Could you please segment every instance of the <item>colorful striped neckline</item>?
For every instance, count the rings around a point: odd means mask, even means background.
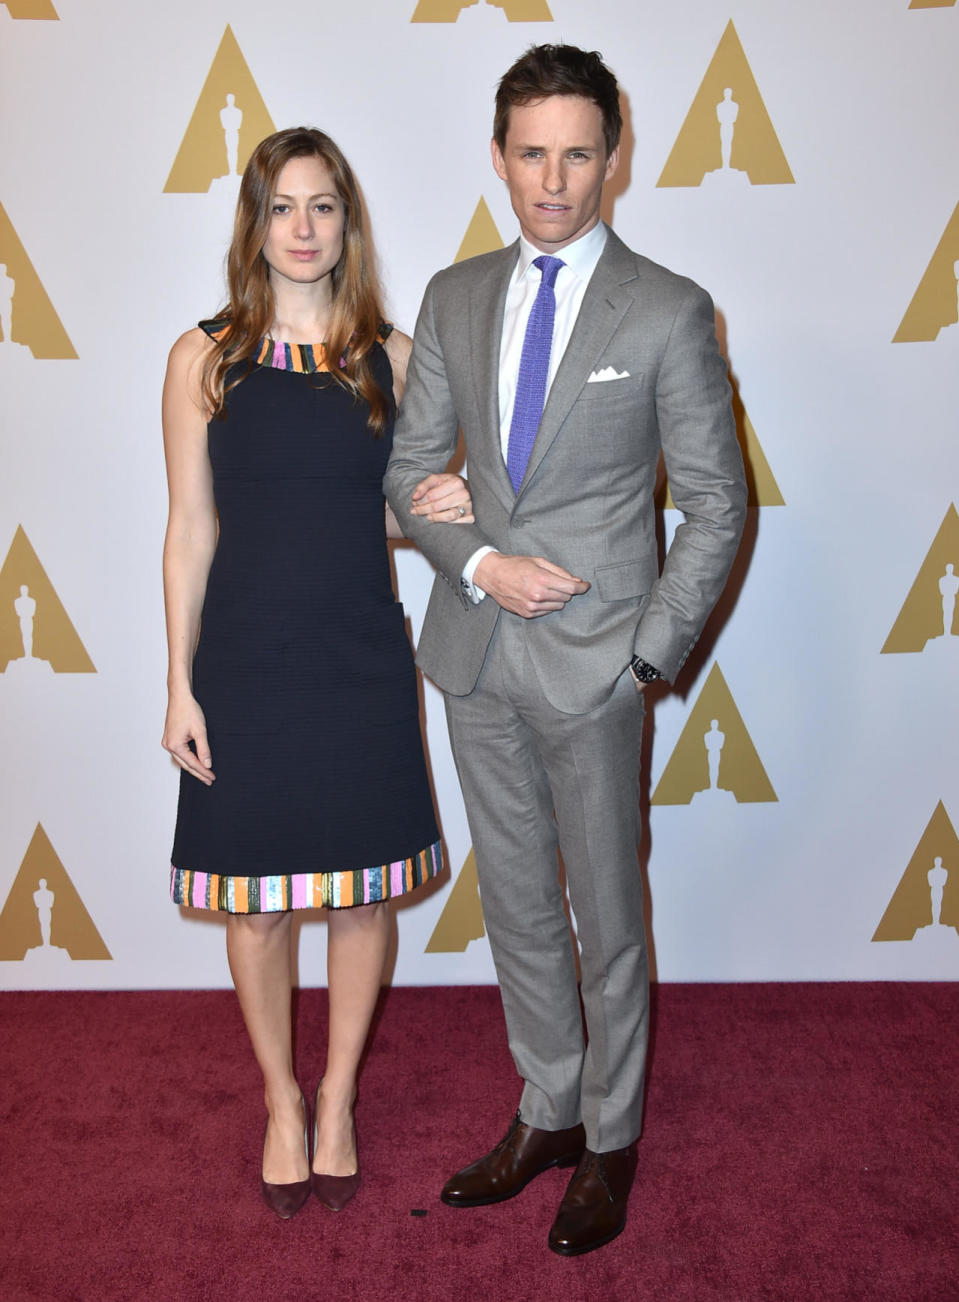
[[[278,342],[267,336],[261,342],[253,363],[269,368],[309,374],[331,371],[326,356],[326,346],[323,342],[306,344]],[[229,331],[229,320],[222,318],[200,321],[199,326],[212,338],[218,340]],[[393,326],[389,323],[382,323],[379,328],[379,340],[382,345],[392,332]],[[341,369],[346,363],[341,359]]]
[[[260,348],[255,360],[257,364],[275,369],[306,373],[328,372],[329,368],[326,358],[324,343],[303,344],[279,342],[267,337],[262,340]]]
[[[274,369],[310,374],[329,371],[325,353],[325,343],[282,343],[267,336],[262,339],[257,352],[253,360],[255,364]],[[199,322],[200,328],[213,339],[219,340],[229,331],[229,320],[215,319]]]

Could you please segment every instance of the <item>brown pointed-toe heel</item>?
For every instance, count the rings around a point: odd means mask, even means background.
[[[317,1199],[330,1210],[336,1212],[341,1211],[352,1199],[360,1188],[361,1178],[359,1168],[354,1174],[341,1177],[312,1172],[312,1190]]]
[[[318,1201],[330,1210],[336,1212],[343,1210],[356,1194],[361,1184],[358,1156],[356,1173],[345,1176],[337,1176],[311,1171],[312,1191]],[[314,1119],[313,1130],[314,1152],[316,1148],[318,1133],[318,1102],[320,1085],[318,1085],[314,1101]]]
[[[312,1183],[309,1175],[305,1180],[278,1184],[268,1182],[261,1177],[261,1193],[268,1207],[281,1219],[290,1219],[304,1206],[310,1195]],[[304,1140],[308,1166],[310,1162],[309,1135],[309,1115],[305,1098],[301,1094],[301,1102],[304,1114]]]

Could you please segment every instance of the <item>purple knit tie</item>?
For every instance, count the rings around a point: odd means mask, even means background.
[[[507,469],[514,489],[517,493],[525,474],[544,408],[555,312],[554,284],[559,271],[565,264],[562,260],[544,255],[533,259],[533,265],[541,271],[541,283],[530,313],[522,349],[507,451]]]

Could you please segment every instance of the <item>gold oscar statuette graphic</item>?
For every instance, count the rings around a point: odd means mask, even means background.
[[[890,941],[910,941],[933,952],[950,953],[959,959],[959,839],[941,800],[935,810],[872,938],[873,942]]]
[[[882,648],[882,654],[926,651],[927,655],[948,657],[949,662],[959,667],[959,516],[955,504],[951,503],[893,626]]]
[[[52,20],[59,21],[59,16],[51,0],[5,0],[5,6],[10,16],[16,19]]]
[[[77,354],[4,208],[0,203],[0,336],[0,367],[7,353],[29,352],[37,359],[75,359]]]
[[[732,21],[729,21],[658,181],[657,187],[734,186],[748,182],[754,185],[792,184],[794,179]]]
[[[478,255],[503,248],[504,244],[484,198],[480,198],[454,261],[459,262]]]
[[[164,188],[164,193],[203,193],[222,190],[234,195],[238,189],[240,176],[256,144],[276,129],[229,24],[217,51]]]
[[[484,0],[463,0],[419,0],[410,21],[425,23],[455,23],[462,11],[478,6],[502,9],[508,22],[552,22],[552,15],[546,0]]]
[[[959,334],[959,235],[959,204],[957,204],[897,330],[893,338],[893,343],[934,341],[943,331],[950,331],[953,336]]]
[[[0,572],[0,674],[8,678],[22,679],[47,676],[51,673],[95,673],[96,670],[22,526],[18,527]]]
[[[652,805],[692,804],[705,806],[726,804],[774,802],[778,800],[717,662],[713,665],[651,798]]]
[[[471,941],[480,939],[486,934],[479,892],[475,854],[471,849],[454,884],[424,952],[429,953],[463,953]]]
[[[49,840],[42,826],[38,824],[0,915],[0,961],[23,961],[39,971],[54,970],[65,960],[110,960],[111,956],[66,870]]]
[[[737,393],[734,391],[732,402],[738,439],[743,457],[747,488],[747,507],[783,506],[785,502],[751,421]],[[657,495],[657,505],[666,509],[676,509],[667,480]]]

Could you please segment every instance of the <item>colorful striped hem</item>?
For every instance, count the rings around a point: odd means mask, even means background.
[[[198,872],[171,866],[171,897],[174,903],[195,908],[242,914],[253,914],[311,908],[344,908],[383,901],[409,893],[436,876],[443,866],[441,846],[438,841],[417,854],[406,859],[371,868],[321,873],[304,873],[255,877],[231,876]]]

